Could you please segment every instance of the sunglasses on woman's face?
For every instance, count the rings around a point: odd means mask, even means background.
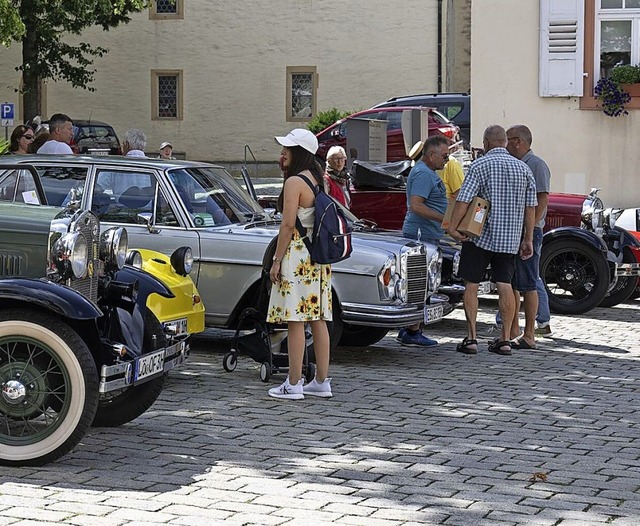
[[[26,135],[22,135],[22,138],[26,138],[28,140],[34,140],[34,135],[28,135],[24,134]]]

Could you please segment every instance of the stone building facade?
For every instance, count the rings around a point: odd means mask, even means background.
[[[453,12],[443,8],[443,0],[403,0],[392,2],[377,0],[277,0],[273,3],[254,0],[177,0],[175,6],[167,0],[157,0],[150,10],[132,15],[132,22],[105,33],[97,27],[86,31],[80,39],[108,48],[110,53],[95,61],[96,72],[93,92],[77,89],[64,82],[46,82],[44,113],[64,112],[75,118],[103,120],[113,125],[119,134],[132,127],[144,130],[149,138],[148,151],[154,151],[166,139],[189,159],[228,161],[243,160],[247,144],[260,162],[277,159],[278,151],[271,137],[307,123],[309,115],[334,107],[343,110],[360,110],[393,96],[434,91],[455,84],[455,76],[442,71],[464,61],[447,59],[445,48],[439,61],[438,37],[440,11],[444,25]],[[20,74],[13,69],[20,63],[20,45],[1,50],[0,70],[3,80],[0,97],[16,104],[20,115],[20,100],[14,90],[20,86]]]

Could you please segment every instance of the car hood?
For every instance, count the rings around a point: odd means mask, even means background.
[[[352,240],[353,252],[347,260],[331,265],[334,270],[348,269],[352,271],[356,268],[363,272],[370,272],[375,274],[379,268],[390,255],[398,255],[403,247],[409,243],[415,243],[415,241],[398,236],[398,231],[386,231],[377,233],[352,232]],[[241,234],[246,237],[246,243],[258,243],[266,245],[278,234],[278,224],[272,223],[252,223],[244,225],[231,225],[220,228],[231,233]],[[425,243],[429,254],[437,248],[431,244]],[[265,251],[261,250],[261,254]]]
[[[30,234],[39,233],[48,236],[50,231],[52,220],[59,214],[61,209],[58,207],[47,206],[43,205],[39,206],[26,206],[20,203],[0,203],[0,227],[3,232],[12,232],[15,234]]]

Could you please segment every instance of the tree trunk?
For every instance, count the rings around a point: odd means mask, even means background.
[[[38,62],[37,18],[34,20],[27,21],[26,18],[32,17],[35,10],[33,5],[28,1],[24,1],[21,6],[21,15],[25,22],[26,32],[22,40],[22,57],[23,79],[22,92],[23,102],[23,110],[25,122],[27,122],[37,115],[41,115],[42,107],[42,84],[38,75],[36,66]],[[44,121],[47,118],[42,116]]]
[[[29,66],[37,60],[37,51],[35,39],[35,33],[32,31],[28,31],[23,38],[23,83],[22,90],[24,114],[25,123],[37,115],[41,115],[42,105],[42,88],[40,80],[36,72]]]

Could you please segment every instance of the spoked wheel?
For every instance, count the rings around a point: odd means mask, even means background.
[[[261,381],[266,383],[270,380],[272,373],[272,369],[269,363],[265,362],[263,362],[262,364],[261,362],[260,373],[260,377]]]
[[[84,341],[73,329],[60,320],[43,313],[19,309],[0,312],[0,445],[0,465],[42,465],[55,460],[72,450],[85,435],[93,420],[98,404],[98,379],[96,365]]]
[[[631,298],[634,294],[638,285],[638,276],[622,276],[617,278],[615,284],[609,288],[605,297],[600,304],[601,307],[611,307],[624,302]],[[629,249],[625,246],[623,253],[623,263],[636,263],[636,259]]]
[[[237,365],[237,354],[233,352],[229,352],[224,355],[223,360],[223,367],[226,372],[230,372],[234,371]]]
[[[576,240],[558,239],[548,243],[542,250],[540,266],[540,273],[548,293],[550,310],[556,313],[565,314],[581,314],[587,312],[600,304],[606,294],[609,284],[609,266],[603,254],[590,244]]]

